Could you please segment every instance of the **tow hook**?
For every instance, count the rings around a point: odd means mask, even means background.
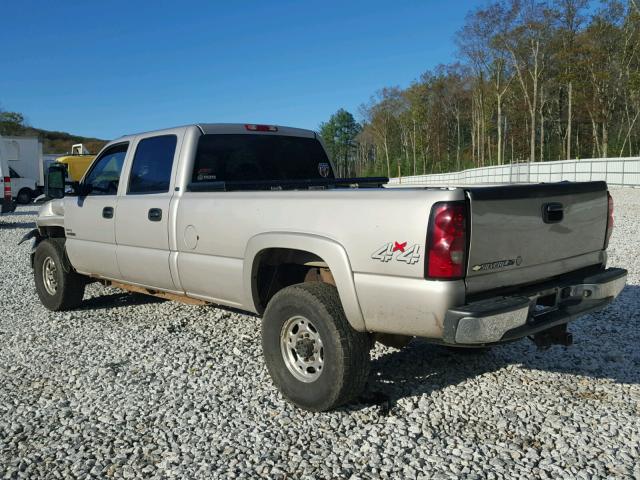
[[[549,348],[553,345],[561,345],[567,347],[571,346],[573,343],[573,337],[571,333],[567,331],[567,324],[556,326],[544,331],[537,333],[530,337],[537,347],[541,350],[545,350]]]

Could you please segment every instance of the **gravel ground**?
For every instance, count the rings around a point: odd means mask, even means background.
[[[630,281],[618,301],[602,312],[586,316],[573,324],[575,346],[538,352],[528,339],[480,354],[459,355],[416,339],[403,351],[378,346],[374,351],[372,373],[363,402],[323,415],[301,411],[283,401],[272,385],[261,357],[258,319],[213,308],[187,306],[91,285],[81,310],[59,314],[46,311],[38,302],[28,261],[29,245],[16,246],[18,239],[32,227],[36,211],[30,206],[0,220],[0,478],[74,477],[157,478],[261,477],[268,478],[553,478],[640,477],[640,190],[615,190],[617,223],[610,250],[610,265],[627,267]]]

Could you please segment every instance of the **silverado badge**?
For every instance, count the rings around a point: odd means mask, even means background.
[[[510,259],[502,260],[491,262],[475,265],[470,269],[475,272],[481,271],[492,270],[508,267],[515,265],[519,266],[522,262],[522,257],[519,256],[515,259]]]

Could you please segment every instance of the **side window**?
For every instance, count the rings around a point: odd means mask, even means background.
[[[13,170],[13,168],[10,168],[10,177],[13,178],[21,178],[21,177],[18,173]]]
[[[136,150],[131,171],[128,190],[128,194],[139,194],[164,193],[169,191],[172,167],[177,141],[176,135],[164,135],[144,139],[139,142]]]
[[[88,195],[116,195],[117,193],[120,176],[128,147],[128,143],[124,143],[112,147],[105,151],[93,164],[84,181],[84,185],[90,188]]]

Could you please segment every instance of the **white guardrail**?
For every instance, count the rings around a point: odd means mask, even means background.
[[[588,159],[509,164],[471,169],[458,172],[411,176],[390,179],[389,185],[464,185],[530,183],[570,181],[589,181],[604,180],[610,185],[640,187],[640,157],[633,157],[619,158],[610,158]]]

